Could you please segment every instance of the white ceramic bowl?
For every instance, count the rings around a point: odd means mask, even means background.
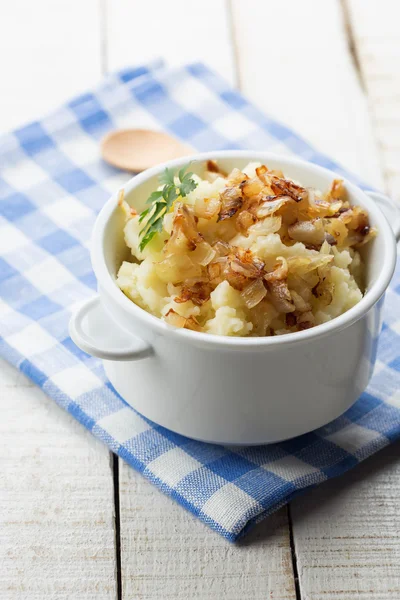
[[[81,349],[103,359],[106,373],[115,388],[128,404],[153,421],[183,435],[206,441],[227,444],[262,444],[287,439],[312,430],[337,417],[352,405],[367,386],[375,361],[377,341],[380,332],[383,297],[394,271],[396,252],[395,235],[379,205],[386,211],[398,237],[400,226],[399,214],[395,205],[386,197],[372,192],[367,193],[346,181],[350,202],[368,209],[371,223],[378,227],[378,236],[366,249],[368,291],[360,302],[347,312],[331,321],[311,329],[282,336],[254,338],[231,338],[174,328],[137,306],[125,296],[115,283],[116,275],[122,260],[129,255],[122,234],[124,221],[114,195],[106,204],[97,218],[93,234],[91,258],[98,285],[98,296],[88,301],[73,315],[70,325],[71,337]],[[226,151],[194,155],[192,169],[201,173],[206,159],[215,158],[226,172],[256,160],[284,171],[285,175],[299,181],[305,186],[327,189],[336,174],[318,166],[291,158],[249,151]],[[188,162],[188,157],[160,165],[133,178],[125,185],[125,199],[137,209],[142,210],[148,194],[156,188],[158,175],[167,166],[176,168]]]

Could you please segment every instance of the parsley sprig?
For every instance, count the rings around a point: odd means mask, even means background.
[[[139,247],[141,252],[145,247],[153,238],[156,233],[162,232],[163,219],[164,215],[170,210],[175,200],[179,197],[185,197],[197,187],[197,183],[192,179],[193,173],[186,171],[190,165],[186,165],[179,170],[177,177],[179,181],[175,183],[175,174],[173,170],[166,168],[159,178],[159,182],[164,186],[162,190],[155,191],[149,197],[145,203],[151,205],[141,213],[139,219],[140,224],[147,216],[147,220],[140,232],[141,240]]]

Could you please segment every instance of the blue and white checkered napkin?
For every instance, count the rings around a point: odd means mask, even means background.
[[[128,178],[102,162],[99,155],[99,140],[110,129],[118,127],[147,127],[164,129],[201,151],[234,148],[249,148],[296,154],[340,172],[340,168],[287,129],[260,112],[201,63],[173,70],[167,70],[158,65],[125,71],[110,77],[97,89],[72,101],[40,122],[34,122],[0,139],[0,310],[1,332],[0,353],[29,377],[115,452],[161,489],[230,541],[236,540],[254,524],[287,502],[300,491],[344,472],[400,436],[400,329],[399,310],[400,274],[398,270],[386,300],[386,319],[381,338],[375,374],[367,391],[347,413],[325,427],[293,440],[265,447],[229,448],[192,441],[147,421],[124,403],[106,380],[100,361],[81,352],[68,336],[68,320],[75,306],[95,292],[96,284],[89,260],[88,242],[96,213],[113,192]]]

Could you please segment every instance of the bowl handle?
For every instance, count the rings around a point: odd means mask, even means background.
[[[112,322],[102,308],[100,297],[97,295],[87,301],[77,309],[70,319],[69,326],[69,332],[72,339],[77,346],[85,352],[93,356],[108,360],[117,361],[121,361],[136,360],[144,358],[152,354],[153,350],[151,346],[142,340],[127,334],[113,321]]]
[[[366,191],[367,195],[373,199],[385,215],[391,226],[395,235],[396,241],[400,241],[400,206],[394,201],[390,198],[378,192],[370,191]]]

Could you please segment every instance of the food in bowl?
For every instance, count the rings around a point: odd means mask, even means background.
[[[364,292],[363,264],[359,249],[376,235],[376,230],[370,226],[368,214],[361,206],[350,206],[343,181],[335,179],[325,194],[286,177],[282,172],[258,163],[250,163],[242,170],[235,168],[229,173],[223,172],[215,161],[208,160],[202,177],[187,171],[184,166],[177,174],[168,169],[160,178],[161,186],[150,195],[147,209],[140,214],[128,205],[120,192],[119,204],[126,217],[124,236],[133,258],[133,262],[123,261],[118,273],[117,285],[138,306],[174,326],[217,335],[234,336],[267,336],[287,334],[311,328],[341,315],[360,301]]]

